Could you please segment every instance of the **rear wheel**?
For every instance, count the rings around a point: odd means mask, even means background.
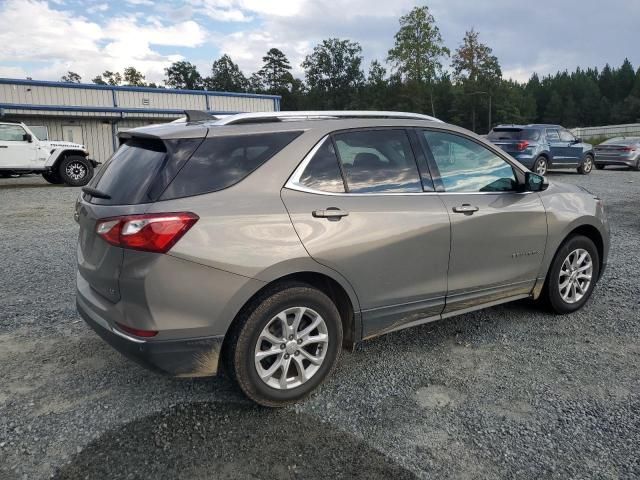
[[[541,299],[546,302],[553,311],[559,314],[570,313],[579,309],[585,304],[591,295],[596,282],[599,276],[599,254],[594,242],[587,237],[580,235],[571,237],[559,248],[549,270]]]
[[[590,174],[593,168],[593,164],[594,164],[593,158],[591,155],[587,155],[580,166],[577,170],[580,174],[586,175]]]
[[[334,303],[322,292],[304,283],[290,282],[268,290],[255,301],[240,318],[227,340],[224,357],[227,370],[248,397],[262,406],[279,407],[300,400],[309,394],[331,373],[338,359],[342,342],[342,326],[339,314]]]
[[[63,182],[70,186],[84,186],[90,181],[93,175],[93,168],[89,161],[88,161],[82,156],[73,155],[65,158],[60,164],[58,170],[58,174]]]
[[[42,176],[48,183],[55,184],[62,184],[63,182],[58,173],[54,171],[49,171],[51,172],[46,172],[42,174]]]
[[[548,168],[548,162],[546,158],[544,157],[538,157],[535,162],[533,167],[533,171],[538,174],[543,176],[547,174]]]
[[[636,162],[634,167],[631,168],[636,171],[640,171],[640,158],[638,158],[638,160]]]

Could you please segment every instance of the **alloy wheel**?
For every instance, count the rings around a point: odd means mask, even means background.
[[[280,312],[271,319],[263,329],[259,336],[255,347],[254,358],[255,367],[259,376],[264,383],[273,388],[280,390],[285,390],[297,387],[309,381],[317,372],[324,362],[329,341],[327,326],[324,319],[313,309],[306,307],[293,307]]]
[[[87,174],[87,168],[80,162],[72,162],[66,166],[65,171],[68,177],[76,181],[83,179]]]
[[[572,304],[580,301],[587,293],[592,280],[593,272],[593,262],[591,256],[587,250],[579,248],[569,253],[565,259],[560,270],[558,281],[558,286],[561,298],[567,303]]]
[[[593,161],[591,157],[589,156],[587,156],[584,161],[583,169],[585,173],[590,173],[593,167]]]
[[[540,175],[545,175],[547,171],[547,161],[543,158],[541,158],[537,160],[535,167],[535,172]]]

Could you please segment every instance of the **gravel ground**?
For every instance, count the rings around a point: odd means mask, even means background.
[[[640,173],[605,169],[586,177],[569,173],[552,173],[550,179],[580,184],[606,199],[613,231],[609,267],[584,310],[562,318],[541,312],[526,302],[502,306],[391,334],[362,344],[352,353],[345,353],[335,374],[306,402],[277,412],[254,407],[226,379],[178,380],[157,376],[126,360],[99,339],[76,315],[74,304],[74,260],[77,229],[71,215],[78,189],[52,186],[35,176],[0,180],[0,253],[2,257],[0,328],[0,479],[77,478],[373,478],[640,478],[640,278],[637,249],[640,245]]]

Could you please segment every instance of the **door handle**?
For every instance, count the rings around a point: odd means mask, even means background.
[[[453,211],[456,213],[472,214],[480,209],[476,206],[475,206],[468,204],[464,204],[460,206],[453,207]]]
[[[330,207],[323,210],[316,210],[312,212],[312,216],[316,218],[326,218],[332,220],[338,220],[341,218],[349,215],[349,213],[345,211],[339,209],[335,207]]]

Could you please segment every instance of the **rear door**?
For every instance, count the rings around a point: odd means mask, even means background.
[[[423,129],[422,134],[435,177],[436,188],[451,217],[451,250],[448,275],[448,290],[445,313],[467,309],[508,298],[529,294],[535,283],[545,249],[547,233],[546,213],[537,193],[520,193],[516,191],[517,179],[512,165],[484,145],[470,138],[454,133]],[[448,150],[454,151],[455,161],[440,156],[439,151]]]
[[[547,139],[552,157],[552,163],[556,166],[563,166],[572,163],[568,154],[568,142],[561,140],[559,128],[547,128],[546,133]]]
[[[450,236],[448,215],[440,199],[432,193],[433,187],[422,153],[406,130],[389,128],[339,132],[322,140],[300,165],[281,193],[298,235],[308,252],[316,261],[338,272],[352,284],[361,304],[365,337],[391,330],[415,321],[440,315],[444,305]],[[416,149],[421,167],[416,166]]]
[[[26,132],[21,125],[13,124],[0,124],[0,168],[30,169],[36,161],[37,152],[36,143],[27,141],[25,136]]]

